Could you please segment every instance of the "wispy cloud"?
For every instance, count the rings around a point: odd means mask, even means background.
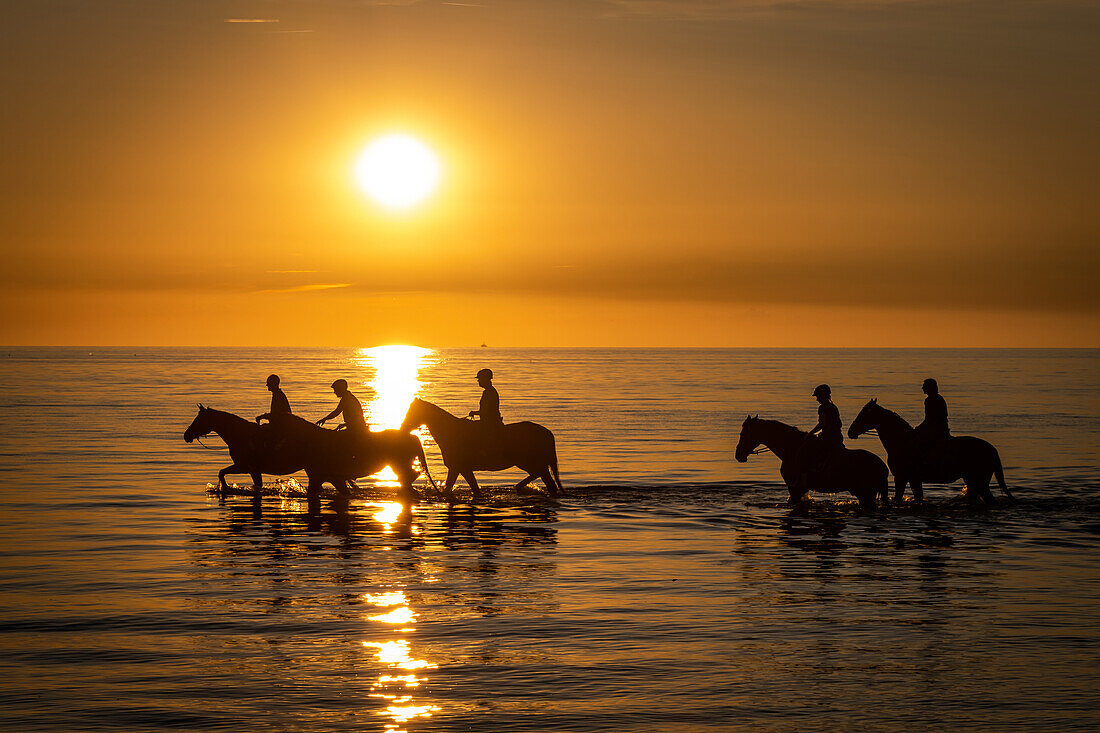
[[[265,271],[269,274],[314,274],[320,272],[319,270],[303,269],[288,269],[284,270],[271,270]]]
[[[316,283],[283,288],[257,290],[256,293],[265,294],[284,294],[313,292],[351,287],[351,283]]]
[[[849,8],[933,4],[942,5],[954,2],[965,2],[965,0],[603,0],[610,8],[610,15],[677,18],[707,20],[730,18],[749,11],[774,9]]]

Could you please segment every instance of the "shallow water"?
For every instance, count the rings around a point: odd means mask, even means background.
[[[0,727],[10,730],[535,730],[618,731],[871,729],[1093,730],[1100,726],[1097,536],[1100,532],[1100,351],[855,351],[474,350],[437,352],[332,350],[11,350],[0,355],[0,416],[10,429],[0,444],[4,499],[0,578]],[[207,490],[227,455],[181,441],[198,401],[252,417],[267,408],[263,377],[277,370],[297,413],[318,418],[335,402],[326,384],[347,377],[376,427],[398,423],[413,393],[463,414],[477,404],[474,371],[493,366],[506,420],[532,419],[555,431],[567,495],[560,504],[515,497],[505,488],[521,475],[484,476],[492,494],[487,504],[399,506],[388,478],[365,479],[349,511],[308,515],[299,487],[272,479],[257,507],[243,490],[221,501]],[[916,422],[924,376],[937,376],[950,405],[954,432],[981,435],[998,446],[1019,505],[970,512],[956,487],[930,487],[928,506],[861,515],[844,495],[816,496],[809,509],[788,510],[771,455],[734,464],[731,450],[746,412],[811,426],[816,417],[811,387],[829,381],[847,425],[869,396]],[[437,449],[426,440],[433,471],[442,476]],[[870,438],[855,444],[882,452]]]

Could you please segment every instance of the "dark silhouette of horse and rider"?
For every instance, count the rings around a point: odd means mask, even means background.
[[[888,479],[891,472],[895,478],[895,503],[901,505],[906,484],[912,487],[915,502],[923,502],[923,483],[952,483],[960,478],[965,481],[968,501],[973,506],[980,500],[991,505],[995,500],[989,486],[995,476],[1001,489],[1010,499],[1015,500],[1006,485],[999,456],[995,448],[986,441],[968,436],[951,436],[948,423],[948,408],[935,379],[930,378],[923,381],[925,419],[915,428],[873,399],[865,405],[849,428],[848,435],[852,440],[872,430],[876,431],[887,454],[887,463],[869,451],[850,449],[844,446],[839,409],[832,403],[830,386],[822,383],[812,393],[819,403],[817,424],[808,433],[778,421],[749,416],[743,423],[735,455],[736,461],[745,462],[749,455],[768,449],[781,460],[780,473],[788,488],[790,503],[797,503],[811,490],[826,492],[851,491],[864,509],[875,508],[878,497],[888,506]]]
[[[554,434],[534,422],[504,423],[491,369],[482,369],[475,375],[482,392],[478,407],[462,419],[429,402],[414,397],[398,430],[369,430],[361,403],[343,378],[330,384],[338,402],[333,410],[313,423],[294,415],[277,374],[269,375],[266,383],[272,397],[268,411],[251,421],[203,406],[184,435],[187,443],[214,431],[227,443],[233,463],[219,472],[219,490],[225,494],[227,474],[249,473],[258,496],[263,474],[284,475],[304,470],[308,476],[308,496],[316,497],[324,483],[331,483],[343,497],[356,479],[390,467],[400,480],[402,496],[411,500],[420,498],[413,481],[423,472],[434,490],[422,444],[413,431],[425,425],[441,451],[448,472],[442,493],[450,500],[458,477],[466,480],[477,502],[483,497],[475,473],[519,468],[528,474],[513,487],[517,493],[531,493],[530,483],[538,478],[552,498],[562,494]],[[923,484],[965,481],[970,504],[995,502],[989,485],[995,476],[1001,490],[1011,499],[997,450],[983,439],[950,434],[947,404],[934,378],[923,381],[925,419],[915,428],[872,398],[863,407],[847,431],[851,440],[875,430],[887,454],[886,462],[870,451],[845,447],[841,416],[828,384],[819,384],[811,394],[818,401],[817,422],[809,432],[775,420],[749,416],[743,422],[734,457],[739,463],[764,450],[776,454],[791,503],[798,503],[810,492],[852,492],[862,508],[873,509],[879,500],[889,506],[889,475],[895,478],[894,503],[901,504],[906,486],[911,487],[915,502],[923,501]],[[338,417],[344,421],[333,431],[322,426]]]
[[[278,375],[268,376],[266,385],[272,396],[269,411],[256,417],[254,422],[200,404],[198,414],[183,435],[187,443],[214,432],[227,444],[233,464],[219,471],[218,488],[223,497],[228,488],[227,474],[250,474],[256,496],[262,489],[262,475],[288,475],[304,469],[308,478],[307,494],[314,500],[325,482],[332,484],[340,496],[346,496],[355,479],[390,467],[399,478],[403,498],[415,501],[421,497],[412,485],[422,469],[433,489],[437,488],[431,477],[421,442],[411,431],[425,425],[441,449],[448,474],[444,492],[449,499],[458,476],[463,476],[478,501],[482,493],[475,476],[475,471],[502,471],[517,466],[529,475],[514,486],[517,493],[530,493],[529,482],[540,478],[552,498],[562,493],[553,433],[532,421],[505,425],[501,416],[499,395],[492,383],[493,371],[484,368],[476,374],[483,391],[478,409],[470,411],[466,419],[459,418],[428,402],[414,398],[399,430],[370,431],[360,401],[350,390],[347,381],[339,378],[330,385],[339,402],[331,412],[313,423],[293,414]],[[341,417],[344,422],[332,430],[323,427],[326,422]]]

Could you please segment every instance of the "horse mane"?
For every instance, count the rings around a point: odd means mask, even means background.
[[[207,411],[230,419],[242,423],[251,425],[252,422],[240,416],[230,412],[208,407],[202,408]]]
[[[446,409],[426,400],[416,397],[414,400],[429,408],[437,413],[456,420],[460,420],[463,419],[451,413]]]
[[[807,431],[802,430],[796,426],[790,425],[781,421],[768,419],[756,418],[755,421],[761,423],[778,428],[783,431],[794,434],[803,435],[808,435]]]
[[[903,418],[898,414],[876,402],[874,404],[878,407],[883,414],[884,418],[891,421],[899,428],[903,428],[907,430],[913,430],[912,426]]]

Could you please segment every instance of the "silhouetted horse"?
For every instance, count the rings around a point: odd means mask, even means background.
[[[966,483],[968,500],[972,505],[980,498],[991,504],[996,502],[989,487],[992,476],[996,476],[1000,489],[1011,499],[1015,500],[1005,483],[1002,465],[996,448],[986,441],[972,436],[953,436],[944,441],[936,466],[930,468],[922,465],[918,444],[918,433],[899,415],[877,403],[877,399],[871,399],[861,410],[849,428],[849,437],[854,439],[871,430],[876,430],[888,457],[888,464],[895,478],[895,503],[901,503],[906,484],[911,485],[916,502],[923,501],[923,482],[951,484],[961,477]]]
[[[422,425],[426,426],[439,446],[448,472],[444,492],[449,496],[458,476],[462,476],[472,489],[475,501],[480,497],[480,491],[474,472],[479,470],[500,471],[516,466],[530,474],[513,487],[521,493],[529,483],[537,478],[541,479],[552,497],[564,492],[559,475],[554,436],[547,428],[532,422],[521,422],[504,425],[497,429],[495,444],[487,445],[486,428],[472,421],[460,418],[433,404],[414,398],[401,425],[401,430],[408,432]]]
[[[345,431],[327,430],[295,415],[284,416],[271,425],[261,426],[233,414],[199,405],[199,412],[183,435],[187,443],[212,432],[217,433],[228,446],[233,463],[219,472],[219,489],[223,496],[228,487],[224,476],[233,473],[246,473],[251,475],[256,493],[262,488],[262,474],[285,475],[304,469],[308,475],[308,494],[315,497],[324,483],[330,483],[340,492],[347,492],[349,480],[376,473],[388,465],[398,477],[404,494],[410,497],[418,496],[412,485],[419,473],[413,465],[418,459],[434,489],[420,440],[406,432],[391,430],[370,432],[365,440],[356,441],[356,436]],[[270,431],[265,442],[261,437],[261,430]],[[265,450],[264,442],[278,448]]]
[[[849,491],[857,497],[862,508],[873,509],[876,505],[876,494],[881,495],[884,503],[888,505],[888,468],[878,456],[868,451],[842,448],[831,457],[823,470],[809,472],[810,486],[801,486],[801,467],[795,464],[800,450],[807,440],[817,440],[807,432],[778,421],[748,416],[743,424],[734,458],[743,464],[760,445],[764,445],[781,460],[780,473],[789,489],[789,503],[798,502],[810,490],[833,492]]]

